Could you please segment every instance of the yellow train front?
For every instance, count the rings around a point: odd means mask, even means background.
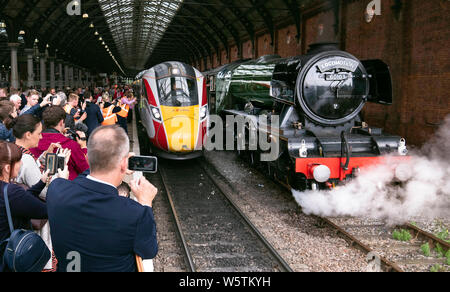
[[[140,100],[139,110],[142,123],[146,129],[152,152],[158,156],[166,159],[181,160],[193,159],[202,156],[207,134],[209,112],[205,79],[201,72],[189,65],[178,62],[165,62],[139,74]]]

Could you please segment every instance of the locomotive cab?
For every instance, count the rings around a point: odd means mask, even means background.
[[[147,131],[155,152],[164,158],[179,160],[191,159],[201,156],[207,131],[208,105],[206,91],[206,83],[202,74],[194,68],[188,65],[177,62],[167,62],[150,69],[143,77],[143,81],[145,86],[144,91],[147,102],[144,106],[145,110],[144,113]]]

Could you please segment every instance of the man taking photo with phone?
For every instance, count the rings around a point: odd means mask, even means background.
[[[69,180],[73,180],[85,171],[89,169],[89,165],[86,158],[87,150],[85,134],[82,132],[77,132],[78,136],[74,139],[64,136],[66,128],[65,123],[66,117],[66,113],[62,107],[58,106],[54,106],[46,109],[43,114],[44,131],[42,133],[42,138],[39,143],[38,147],[29,150],[37,157],[40,157],[49,147],[53,143],[60,144],[62,149],[67,149],[71,150],[71,155],[68,166],[69,170]]]
[[[92,134],[88,143],[88,158],[90,166],[90,173],[87,177],[81,176],[72,182],[60,179],[55,180],[50,187],[47,196],[47,205],[54,249],[59,263],[58,270],[62,272],[73,270],[83,272],[137,272],[136,255],[145,260],[153,259],[157,255],[158,249],[156,230],[152,206],[158,190],[144,178],[132,181],[130,186],[138,202],[120,196],[117,188],[121,185],[126,174],[129,173],[128,162],[130,155],[129,139],[124,130],[117,126],[98,127]],[[74,265],[70,260],[75,252],[79,257],[79,261]]]

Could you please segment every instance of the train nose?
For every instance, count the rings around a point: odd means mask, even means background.
[[[169,152],[190,152],[194,151],[196,146],[199,132],[199,122],[195,118],[184,116],[177,116],[179,117],[170,118],[164,122],[168,142]]]

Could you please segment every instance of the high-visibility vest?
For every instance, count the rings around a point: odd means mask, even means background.
[[[103,111],[104,123],[103,121],[102,126],[105,126],[114,125],[118,122],[117,115],[112,113],[115,107],[112,105],[108,108],[104,108]]]
[[[121,106],[122,110],[118,113],[116,114],[124,118],[127,118],[128,116],[130,107],[126,104],[124,104]]]
[[[64,108],[64,109],[67,114],[71,114],[72,107],[68,104],[66,104]]]

